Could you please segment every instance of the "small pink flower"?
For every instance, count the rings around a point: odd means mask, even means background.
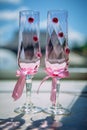
[[[29,16],[28,21],[29,23],[33,23],[34,22],[34,18],[30,17]]]
[[[68,47],[66,48],[65,49],[66,54],[69,54],[70,53],[70,49]]]
[[[53,73],[53,76],[58,76],[58,74]]]
[[[37,36],[33,36],[33,39],[36,43],[38,41],[38,37]]]
[[[58,18],[55,17],[51,20],[55,23],[58,23]]]
[[[41,58],[42,56],[41,52],[37,52],[36,55],[37,57]]]
[[[59,32],[58,35],[59,37],[63,37],[64,36],[63,32]]]

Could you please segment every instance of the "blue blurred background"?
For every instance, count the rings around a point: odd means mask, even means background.
[[[50,10],[64,9],[68,11],[68,37],[69,41],[68,43],[71,50],[70,57],[70,68],[85,68],[86,72],[87,64],[87,0],[43,0],[0,0],[0,79],[11,79],[16,77],[15,74],[17,67],[18,69],[17,61],[17,57],[18,41],[19,21],[19,11],[24,10],[35,10],[40,11],[40,38],[41,48],[43,55],[42,59],[41,60],[41,65],[39,70],[41,73],[41,69],[43,69],[44,65],[44,57],[46,41],[46,36],[47,16],[47,11]]]

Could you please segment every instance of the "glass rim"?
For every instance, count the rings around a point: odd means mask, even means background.
[[[68,10],[64,9],[56,9],[52,10],[48,10],[48,14],[50,12],[56,12],[63,13],[67,13],[68,15]]]
[[[35,10],[21,10],[20,9],[19,14],[28,13],[40,14],[39,13],[39,11]]]

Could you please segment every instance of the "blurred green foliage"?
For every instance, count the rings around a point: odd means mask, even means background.
[[[81,46],[77,43],[76,42],[72,49],[72,51],[81,55],[85,57],[87,56],[87,39],[84,44],[83,42],[83,46],[82,44]]]

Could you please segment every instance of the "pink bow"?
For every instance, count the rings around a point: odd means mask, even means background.
[[[53,72],[51,68],[47,68],[46,71],[46,73],[49,75],[45,77],[42,81],[37,91],[38,93],[40,88],[40,87],[44,81],[50,78],[52,78],[52,87],[51,91],[50,100],[53,102],[51,103],[55,105],[56,101],[56,91],[57,79],[59,79],[64,78],[69,76],[69,71],[65,69],[66,70],[62,69],[54,71]]]
[[[16,75],[16,76],[20,76],[17,82],[13,91],[12,96],[14,99],[15,100],[19,99],[21,96],[24,88],[26,77],[26,75],[31,75],[36,73],[37,72],[31,69],[19,69],[21,70],[17,70]]]

